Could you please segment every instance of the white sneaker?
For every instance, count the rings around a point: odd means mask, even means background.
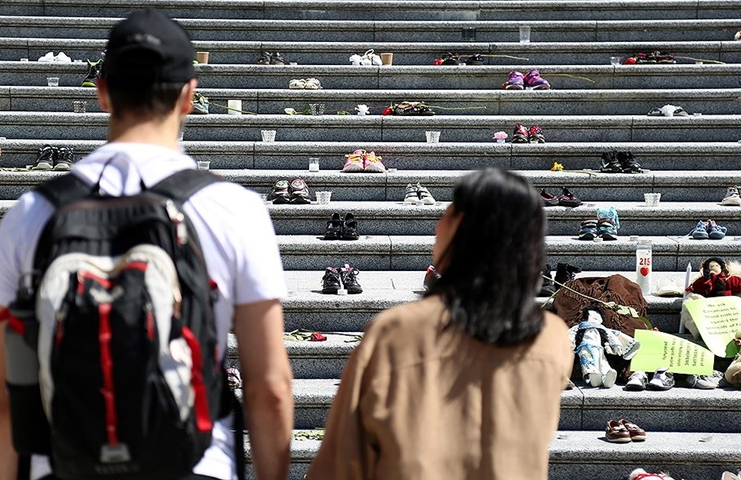
[[[617,372],[613,369],[611,369],[603,376],[602,381],[604,387],[606,388],[610,388],[614,386],[617,378]]]
[[[36,61],[41,62],[53,62],[55,61],[55,57],[53,53],[54,52],[48,52],[48,53],[41,57]]]
[[[417,187],[411,184],[406,185],[406,190],[404,198],[404,203],[415,204],[419,201],[418,191]]]
[[[738,186],[727,187],[727,191],[726,195],[722,200],[721,204],[727,206],[741,206],[741,196],[739,195]]]
[[[430,193],[427,188],[422,186],[418,182],[416,186],[419,198],[424,204],[429,205],[434,205],[436,202],[434,198]]]
[[[72,63],[72,59],[63,52],[59,52],[55,58],[55,61],[61,63]]]

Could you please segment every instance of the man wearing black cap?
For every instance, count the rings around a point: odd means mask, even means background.
[[[226,352],[228,331],[233,330],[237,338],[244,383],[244,400],[254,468],[259,480],[286,479],[290,459],[289,448],[293,423],[292,376],[283,340],[283,313],[280,301],[287,293],[274,230],[267,211],[258,195],[238,185],[220,182],[196,192],[183,207],[197,231],[209,274],[218,287],[214,308],[219,338],[219,352]],[[195,162],[181,151],[178,141],[183,122],[191,108],[191,100],[197,84],[193,62],[195,53],[187,32],[177,23],[154,10],[138,11],[115,26],[110,33],[102,76],[97,83],[98,98],[102,108],[110,113],[107,143],[73,166],[72,173],[92,185],[98,182],[104,196],[134,195],[178,171],[195,167]],[[0,228],[0,310],[14,300],[20,277],[31,271],[36,243],[52,211],[51,205],[37,193],[31,192],[20,197],[16,206],[7,213]],[[231,417],[214,423],[212,444],[193,471],[193,478],[234,479],[236,475]],[[4,388],[0,390],[0,480],[15,478],[15,462],[5,458],[10,450],[7,399]],[[47,457],[33,456],[30,479],[54,478]],[[0,358],[5,359],[4,324],[0,323]],[[5,365],[0,360],[0,385],[5,385]]]

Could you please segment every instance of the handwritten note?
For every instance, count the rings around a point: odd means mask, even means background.
[[[661,332],[645,330],[635,330],[635,337],[641,344],[639,351],[631,360],[631,370],[637,370],[651,372],[659,368],[667,368],[674,373],[702,375],[711,375],[713,368],[714,356],[712,352],[692,342],[673,335]]]

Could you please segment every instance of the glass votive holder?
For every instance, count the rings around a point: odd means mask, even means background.
[[[261,137],[263,142],[275,142],[276,132],[275,130],[261,130]]]
[[[426,136],[426,139],[427,143],[438,143],[440,138],[441,132],[439,131],[427,131],[425,132]]]
[[[656,207],[660,204],[661,193],[645,193],[644,196],[644,200],[647,207]]]
[[[86,109],[87,101],[73,101],[73,112],[76,113],[86,113]]]
[[[201,160],[197,161],[197,166],[198,170],[209,170],[210,168],[210,161],[204,161]]]
[[[24,62],[29,62],[29,58],[25,57],[19,59],[21,60],[19,61]]]
[[[239,100],[235,99],[233,100],[228,100],[227,102],[228,110],[228,114],[231,115],[242,115],[242,100]]]
[[[318,103],[320,104],[310,104],[311,114],[314,115],[323,115],[324,113],[324,104]]]
[[[312,172],[319,172],[320,170],[319,162],[319,158],[309,158],[309,171]]]
[[[59,85],[59,77],[47,77],[47,85],[50,87],[58,87]]]
[[[519,39],[520,43],[528,43],[530,42],[530,38],[531,28],[530,26],[520,26],[519,29]]]
[[[622,60],[622,58],[617,56],[613,56],[611,57],[610,58],[610,62],[612,66],[617,66],[621,64]]]
[[[330,191],[316,191],[315,193],[318,204],[322,205],[326,205],[330,203],[331,196],[332,192]]]

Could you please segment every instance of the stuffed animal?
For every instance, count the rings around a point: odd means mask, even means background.
[[[669,474],[665,473],[658,473],[658,474],[646,472],[643,468],[638,468],[631,472],[628,480],[675,480]]]
[[[734,40],[739,41],[741,41],[741,30],[734,35]]]
[[[700,270],[701,276],[694,281],[687,289],[688,292],[698,294],[704,297],[713,297],[737,295],[741,293],[741,277],[731,273],[729,267],[723,259],[716,257],[710,257],[703,262]]]

